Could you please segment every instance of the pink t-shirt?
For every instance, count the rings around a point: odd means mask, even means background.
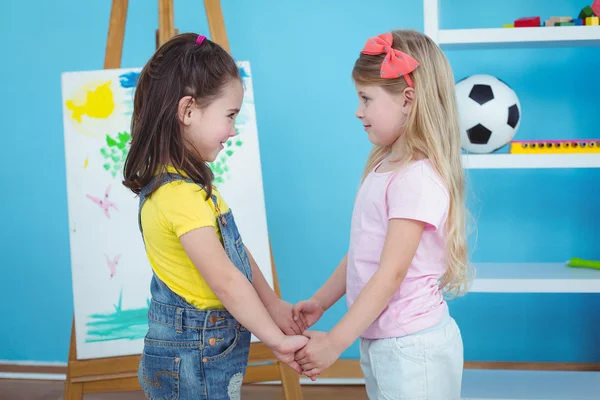
[[[429,160],[420,160],[410,163],[399,171],[383,172],[375,172],[377,167],[367,176],[360,189],[356,200],[352,218],[350,244],[348,255],[346,296],[348,307],[352,305],[360,292],[378,268],[385,240],[389,219],[395,218],[412,219],[425,222],[426,226],[420,243],[403,282],[384,310],[360,337],[374,339],[405,336],[435,326],[448,316],[448,307],[438,286],[438,281],[446,271],[445,240],[446,236],[445,225],[449,208],[449,196],[445,186]]]

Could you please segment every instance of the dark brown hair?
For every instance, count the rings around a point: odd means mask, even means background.
[[[192,33],[184,33],[174,37],[160,47],[145,65],[140,74],[135,92],[133,114],[131,122],[131,146],[124,165],[124,185],[138,195],[156,173],[170,164],[178,171],[187,174],[191,179],[205,187],[208,199],[212,192],[212,181],[214,176],[210,168],[191,143],[187,143],[183,138],[177,114],[179,101],[183,97],[191,95],[201,107],[205,107],[222,95],[224,87],[234,79],[240,79],[238,68],[232,57],[219,45],[207,39],[199,45],[195,43],[199,35]],[[148,193],[150,194],[157,188],[155,184]]]

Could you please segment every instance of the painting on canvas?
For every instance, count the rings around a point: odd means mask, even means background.
[[[83,359],[140,354],[147,329],[147,313],[150,300],[149,285],[152,274],[137,224],[139,198],[122,185],[122,172],[130,141],[130,123],[133,110],[133,99],[140,68],[63,73],[62,77],[63,111],[71,264],[78,359]],[[242,109],[236,121],[237,135],[231,139],[215,161],[210,164],[215,176],[215,184],[233,211],[245,244],[251,251],[268,282],[273,287],[259,148],[250,64],[239,61],[238,65],[245,89]]]

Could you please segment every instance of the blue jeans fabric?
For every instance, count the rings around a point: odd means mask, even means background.
[[[246,329],[225,309],[199,310],[175,293],[153,273],[150,290],[152,296],[148,314],[149,330],[144,340],[144,346],[138,372],[138,378],[146,396],[152,400],[200,399],[205,400],[239,400],[241,387],[248,361],[251,333]],[[219,213],[217,218],[223,241],[224,248],[231,262],[252,282],[252,269],[231,210],[224,214]],[[162,174],[157,176],[141,191],[138,219],[141,232],[141,210],[150,189],[155,184],[159,186],[177,180],[194,181],[176,174]],[[212,199],[218,211],[217,198],[213,195]]]

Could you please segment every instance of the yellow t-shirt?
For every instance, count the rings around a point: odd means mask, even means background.
[[[223,306],[187,255],[179,239],[184,234],[198,228],[213,226],[221,240],[221,235],[217,220],[217,213],[212,199],[206,200],[206,193],[199,185],[179,180],[163,185],[158,189],[147,199],[142,208],[141,217],[147,256],[156,275],[163,282],[174,292],[199,309],[223,308]],[[213,188],[213,194],[217,197],[220,213],[226,213],[229,208],[217,190]],[[173,168],[168,168],[168,172],[175,172]]]

